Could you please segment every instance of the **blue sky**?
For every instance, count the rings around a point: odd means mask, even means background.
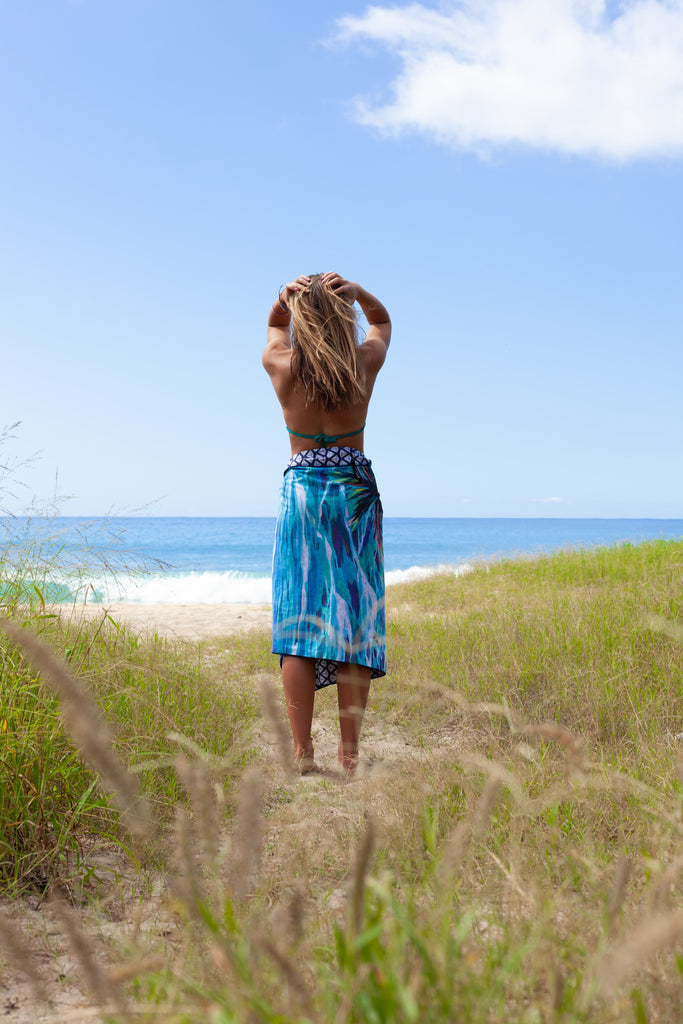
[[[683,517],[682,427],[683,211],[683,3],[652,0],[486,0],[464,3],[255,2],[245,6],[214,0],[34,0],[30,4],[0,3],[1,140],[0,272],[1,427],[22,421],[3,456],[19,460],[40,451],[4,504],[19,509],[32,496],[69,495],[63,513],[93,515],[141,509],[164,515],[273,515],[289,446],[280,411],[260,362],[267,313],[280,285],[300,273],[333,269],[363,284],[385,301],[394,322],[393,343],[372,404],[365,438],[388,515],[518,515]]]

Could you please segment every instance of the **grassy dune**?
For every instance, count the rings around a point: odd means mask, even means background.
[[[255,634],[190,644],[137,638],[106,619],[67,630],[38,610],[24,619],[59,658],[1,635],[0,875],[8,892],[53,891],[76,905],[82,928],[98,929],[91,903],[116,883],[98,881],[101,846],[118,842],[140,866],[136,892],[163,879],[157,910],[172,921],[163,936],[139,926],[108,940],[99,959],[81,949],[78,963],[94,1003],[108,1008],[113,1020],[315,1022],[646,1022],[679,1020],[683,996],[683,820],[680,789],[683,716],[683,542],[655,542],[506,562],[457,578],[445,576],[391,589],[388,604],[389,677],[373,686],[361,754],[372,761],[351,784],[329,774],[293,780],[277,752],[279,690],[268,635]],[[332,765],[337,740],[334,695],[319,694],[315,739],[318,761]],[[117,882],[129,918],[140,920],[128,882]],[[46,985],[46,970],[18,956],[35,986]],[[0,929],[17,953],[23,939],[0,917]],[[85,760],[64,735],[61,713]]]

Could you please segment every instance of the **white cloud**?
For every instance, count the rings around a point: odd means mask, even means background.
[[[623,161],[643,156],[683,154],[683,0],[619,0],[610,18],[604,0],[466,0],[441,4],[438,10],[419,3],[398,7],[370,6],[362,16],[347,16],[338,21],[339,38],[346,41],[370,40],[400,57],[402,68],[392,84],[393,100],[384,106],[357,99],[356,114],[361,122],[390,134],[415,129],[456,147],[484,151],[502,144],[520,144],[568,153],[597,155]]]
[[[551,504],[557,504],[562,503],[563,499],[560,497],[549,497],[547,498],[533,498],[528,500],[532,503]]]

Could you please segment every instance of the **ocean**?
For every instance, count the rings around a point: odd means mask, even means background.
[[[274,518],[140,517],[84,518],[69,517],[0,521],[0,538],[4,527],[5,544],[0,541],[0,567],[3,551],[10,552],[33,547],[44,567],[49,600],[72,600],[75,594],[90,601],[154,604],[227,603],[269,603],[271,599],[271,561],[275,522]],[[386,518],[384,522],[386,583],[390,584],[424,577],[442,568],[462,572],[479,560],[539,554],[565,548],[587,548],[657,538],[683,538],[683,519],[437,518]]]

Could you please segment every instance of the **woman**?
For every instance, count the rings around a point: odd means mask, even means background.
[[[364,426],[375,380],[385,360],[391,334],[391,322],[385,307],[365,289],[333,272],[300,277],[283,288],[269,313],[267,343],[262,359],[281,404],[293,454],[285,472],[276,533],[273,569],[273,652],[280,654],[285,695],[294,744],[294,760],[302,772],[314,770],[311,730],[315,689],[337,683],[341,740],[338,755],[340,766],[351,774],[357,766],[359,737],[371,678],[385,675],[384,579],[382,541],[382,509],[371,465],[363,453]],[[354,302],[359,304],[369,324],[363,343],[359,343]]]

